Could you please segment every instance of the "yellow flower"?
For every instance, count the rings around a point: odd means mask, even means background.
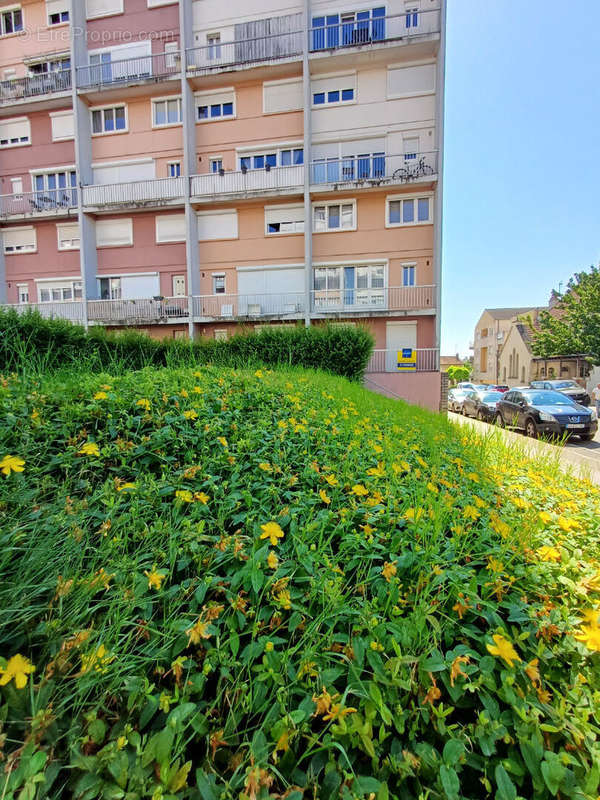
[[[255,377],[261,379],[265,376],[263,376],[263,373],[260,369],[255,371]]]
[[[188,490],[177,490],[175,493],[175,497],[183,502],[189,503],[193,502],[193,493]]]
[[[514,661],[521,661],[521,659],[510,641],[501,635],[497,634],[492,637],[495,644],[493,645],[487,644],[486,646],[488,651],[491,654],[501,658],[512,668]]]
[[[560,516],[557,522],[560,528],[566,532],[576,529],[580,527],[579,523],[577,520]]]
[[[265,644],[265,651],[267,652],[271,652],[274,650],[274,646],[273,642],[269,641]]]
[[[194,500],[201,503],[205,505],[209,502],[210,498],[208,495],[203,492],[197,492],[195,493],[194,494]]]
[[[209,639],[211,635],[208,630],[210,622],[202,620],[200,616],[194,625],[186,631],[188,638],[188,646],[190,643],[197,644],[203,639]]]
[[[117,487],[117,491],[121,492],[122,491],[135,489],[136,488],[136,484],[131,482],[127,482],[118,486]]]
[[[557,547],[550,546],[542,546],[536,550],[536,554],[538,558],[542,561],[549,562],[560,562],[561,558],[561,554]]]
[[[271,466],[268,462],[262,462],[257,466],[263,471],[271,473],[273,470]]]
[[[142,408],[147,411],[149,411],[151,406],[151,404],[149,400],[144,398],[138,400],[136,404],[137,406]]]
[[[480,513],[478,509],[471,505],[467,505],[463,510],[463,514],[465,518],[470,519],[474,521],[480,517]]]
[[[108,396],[106,392],[102,391],[98,391],[94,396],[95,401],[96,400],[104,400],[108,398]]]
[[[228,447],[228,443],[226,438],[224,437],[218,437],[217,440],[226,450]]]
[[[118,737],[117,742],[117,748],[118,750],[122,750],[127,744],[127,740],[126,736],[122,735]]]
[[[148,587],[156,589],[157,591],[161,589],[161,584],[165,577],[165,575],[154,570],[150,571],[144,571],[144,573],[148,579]]]
[[[385,467],[383,463],[379,462],[377,467],[368,469],[367,471],[367,475],[375,477],[385,477]]]
[[[83,455],[93,456],[100,457],[100,452],[97,444],[93,442],[88,442],[83,445],[79,451],[79,453]]]
[[[33,666],[29,660],[20,654],[16,654],[9,659],[6,668],[0,667],[0,686],[6,685],[13,679],[17,689],[23,689],[26,685],[28,680],[27,676],[35,671],[35,666]]]
[[[314,713],[315,716],[322,716],[327,713],[328,713],[331,707],[333,697],[327,692],[326,687],[323,687],[321,694],[317,696],[313,694],[312,700],[316,705],[316,709]]]
[[[388,583],[391,582],[391,578],[397,574],[397,568],[394,562],[385,562],[382,570],[382,574]]]
[[[277,600],[285,610],[291,610],[291,597],[290,593],[288,589],[282,589],[276,596]]]
[[[198,386],[194,386],[193,392],[197,394],[202,394],[204,390],[200,387]]]
[[[363,484],[355,484],[352,488],[352,493],[359,497],[368,495],[369,491],[367,490]]]
[[[198,415],[198,413],[193,409],[189,410],[184,411],[184,417],[189,420],[193,420],[197,419]]]
[[[336,477],[333,475],[327,475],[326,477],[325,475],[325,480],[329,485],[333,487],[337,485],[338,485],[338,481]]]
[[[106,671],[106,666],[113,661],[114,661],[115,657],[107,653],[105,646],[102,643],[95,651],[81,656],[82,661],[81,672],[84,673],[93,669],[98,672],[102,672]]]
[[[272,569],[277,569],[279,564],[279,560],[274,551],[270,551],[267,557],[267,562],[268,566]]]
[[[525,672],[533,684],[539,683],[541,682],[541,678],[538,666],[539,664],[539,659],[536,658],[529,662],[525,668]]]
[[[553,518],[552,517],[549,513],[545,511],[541,511],[539,514],[539,518],[544,525],[547,525],[551,523]]]
[[[328,505],[332,502],[330,498],[325,491],[326,490],[320,489],[319,494],[320,498],[324,504]]]
[[[344,708],[341,704],[333,704],[329,712],[323,716],[323,721],[335,721],[344,717],[347,715],[357,712],[357,708],[351,707]]]
[[[439,493],[439,489],[432,482],[428,482],[426,488],[431,492],[435,494]]]
[[[276,546],[278,543],[278,539],[284,538],[284,532],[276,522],[269,522],[260,526],[263,532],[260,537],[260,539],[269,539],[272,546]]]
[[[574,638],[583,643],[588,650],[600,652],[600,627],[596,624],[591,624],[589,625],[581,625],[579,631],[574,634]]]
[[[479,482],[479,477],[477,473],[472,472],[467,474],[467,478],[474,482]]]
[[[420,520],[424,514],[424,510],[421,508],[417,509],[413,508],[408,508],[404,514],[404,518],[408,521],[412,522],[416,522]]]
[[[0,463],[0,468],[3,474],[8,476],[13,472],[23,472],[24,470],[25,461],[18,457],[10,455],[5,455]]]

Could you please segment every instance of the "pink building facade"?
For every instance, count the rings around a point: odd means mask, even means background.
[[[391,392],[421,402],[439,371],[445,4],[439,0],[392,1],[366,9],[328,0],[262,0],[249,8],[245,1],[169,0],[23,0],[0,11],[0,302],[92,325],[137,326],[153,336],[230,336],[238,326],[339,323],[367,325],[375,336],[376,350],[369,368]],[[416,351],[415,374],[397,374],[397,353],[405,348]]]

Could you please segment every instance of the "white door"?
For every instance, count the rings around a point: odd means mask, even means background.
[[[173,292],[172,295],[174,297],[179,297],[186,296],[186,280],[184,275],[174,275],[172,281]]]
[[[404,348],[409,348],[416,349],[417,345],[417,324],[412,322],[391,322],[386,324],[386,371],[393,372],[397,372],[397,353]]]

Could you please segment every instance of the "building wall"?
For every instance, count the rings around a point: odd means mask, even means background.
[[[532,378],[531,370],[532,366],[532,354],[515,325],[512,325],[508,333],[503,347],[499,357],[499,374],[501,382],[506,383],[510,386],[527,385]]]

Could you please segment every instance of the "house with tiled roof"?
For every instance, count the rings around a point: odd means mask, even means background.
[[[499,357],[511,329],[519,318],[540,310],[530,306],[528,307],[496,308],[484,309],[475,327],[474,336],[471,346],[473,353],[473,373],[472,378],[474,382],[491,384],[502,383],[502,371],[499,364]]]

